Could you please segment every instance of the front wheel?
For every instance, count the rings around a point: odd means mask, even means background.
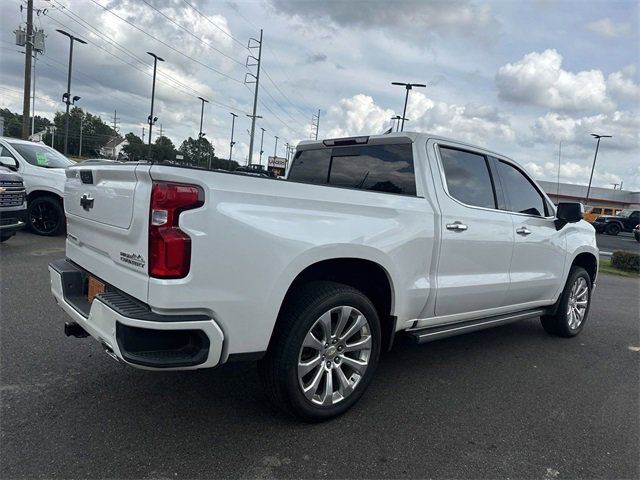
[[[359,400],[370,382],[376,369],[380,351],[380,326],[377,311],[369,299],[361,292],[351,287],[337,283],[323,281],[310,283],[299,288],[291,299],[283,308],[268,352],[258,365],[266,393],[274,403],[288,412],[306,421],[318,421],[333,418],[345,412]]]
[[[64,211],[60,202],[57,198],[50,196],[40,196],[29,202],[28,211],[28,221],[29,227],[35,234],[46,236],[55,236],[63,231],[65,224],[65,220]]]
[[[583,329],[589,314],[591,301],[592,283],[589,275],[583,268],[574,266],[570,271],[568,279],[556,309],[556,313],[552,315],[545,315],[541,317],[541,322],[543,327],[548,334],[564,337],[572,337],[577,335]]]
[[[621,230],[621,228],[619,224],[615,223],[610,223],[606,228],[606,233],[609,235],[615,236],[619,234]]]

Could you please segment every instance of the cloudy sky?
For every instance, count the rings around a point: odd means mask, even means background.
[[[121,131],[140,134],[149,110],[152,60],[145,52],[153,51],[167,60],[160,64],[155,111],[167,135],[178,144],[186,137],[198,135],[201,95],[211,101],[205,108],[204,130],[221,156],[227,155],[231,123],[230,111],[237,113],[234,159],[246,160],[253,85],[245,85],[247,41],[264,29],[263,65],[258,113],[264,117],[257,125],[265,129],[265,152],[273,154],[275,136],[290,144],[309,137],[312,114],[321,109],[320,137],[381,133],[390,126],[392,116],[401,112],[405,90],[389,85],[393,81],[428,83],[428,88],[411,92],[405,130],[430,132],[483,145],[511,157],[525,165],[536,178],[556,180],[559,145],[562,141],[561,181],[587,183],[595,145],[589,133],[612,134],[613,138],[602,141],[593,184],[604,186],[624,181],[625,189],[640,190],[639,1],[579,1],[539,0],[522,1],[426,0],[315,1],[287,0],[242,1],[176,0],[35,0],[36,8],[44,9],[35,22],[47,32],[47,51],[37,62],[36,113],[49,116],[63,107],[59,98],[65,90],[68,40],[54,30],[62,28],[90,42],[75,48],[72,93],[81,96],[80,106],[109,120],[117,109]],[[1,44],[0,106],[20,111],[24,56],[14,44],[14,29],[27,19],[20,9],[21,0],[0,0]]]

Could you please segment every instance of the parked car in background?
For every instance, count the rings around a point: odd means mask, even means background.
[[[26,194],[24,185],[21,176],[7,168],[0,166],[0,242],[4,242],[14,235],[17,231],[25,226],[26,210]]]
[[[286,180],[149,163],[105,164],[94,162],[68,168],[64,202],[68,221],[66,257],[49,264],[52,294],[69,317],[64,332],[77,337],[93,336],[110,356],[135,367],[156,370],[184,370],[213,367],[234,360],[258,360],[266,394],[284,410],[308,420],[328,419],[344,412],[360,398],[375,373],[380,352],[391,347],[394,336],[404,334],[419,343],[539,316],[544,329],[555,336],[574,337],[586,324],[599,257],[593,228],[582,220],[581,204],[560,203],[557,208],[520,165],[496,153],[443,137],[406,133],[301,142]]]
[[[28,210],[27,221],[28,226],[35,234],[50,236],[61,234],[65,227],[65,219],[63,203],[65,176],[65,168],[75,163],[52,148],[43,144],[6,137],[0,137],[0,163],[6,167],[18,173],[23,179],[27,195],[27,206]]]
[[[591,223],[595,221],[599,216],[606,216],[617,215],[623,208],[608,206],[598,206],[589,208],[583,215],[583,219]]]
[[[632,232],[634,228],[640,221],[640,210],[625,209],[614,216],[599,216],[592,224],[598,233],[605,233],[611,235],[617,235],[621,232]]]

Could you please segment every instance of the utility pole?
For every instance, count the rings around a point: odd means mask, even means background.
[[[30,102],[31,92],[31,81],[33,38],[33,0],[27,0],[27,25],[26,38],[25,71],[24,86],[23,105],[22,128],[22,138],[26,140],[29,135]]]
[[[403,86],[405,87],[406,91],[404,106],[402,117],[402,123],[399,131],[403,131],[406,114],[409,92],[414,87],[426,87],[426,84],[396,82],[392,82],[392,85]]]
[[[71,104],[75,104],[75,101],[81,98],[78,96],[74,96],[72,101],[71,92],[71,85],[72,63],[74,40],[82,44],[86,44],[87,42],[79,38],[74,36],[63,30],[57,29],[58,32],[66,36],[70,39],[69,62],[68,67],[67,90],[65,94],[63,94],[63,100],[66,105],[66,112],[64,146],[64,155],[67,155],[68,151],[68,145],[69,115],[69,109]]]
[[[83,119],[84,115],[80,117],[80,128],[79,147],[79,151],[78,156],[81,157],[82,153],[82,146],[83,126]]]
[[[597,143],[594,158],[591,172],[587,191],[585,199],[585,205],[587,205],[589,197],[592,180],[596,162],[599,146],[601,138],[612,138],[612,135],[601,135],[592,133],[591,136],[597,139]]]
[[[153,125],[157,122],[157,117],[154,117],[154,105],[155,89],[157,66],[157,61],[164,61],[164,59],[155,54],[151,52],[146,53],[154,58],[153,78],[152,82],[152,86],[151,107],[150,114],[148,118],[149,130],[148,140],[149,150],[149,157],[151,157],[152,129]]]
[[[261,137],[260,149],[259,162],[260,166],[262,166],[262,156],[264,152],[263,148],[263,144],[264,138],[265,129],[261,127],[261,132],[262,130]]]
[[[34,48],[33,59],[33,65],[32,80],[33,84],[32,91],[32,98],[31,119],[31,134],[34,135],[35,133],[35,102],[36,80],[36,68],[37,52]]]
[[[112,127],[116,134],[118,133],[118,127],[119,119],[117,116],[117,112],[118,111],[114,110],[114,115],[112,121]]]
[[[163,127],[161,123],[160,125],[160,135],[158,136],[162,137],[164,136],[163,131]]]
[[[51,125],[53,126],[50,126],[50,130],[52,135],[51,140],[51,148],[54,148],[55,133],[56,129],[55,125]]]
[[[320,108],[317,113],[312,116],[311,134],[312,138],[313,138],[317,141],[318,137],[320,120]]]
[[[275,140],[274,155],[274,159],[277,158],[277,148],[279,136],[275,136]]]
[[[233,160],[232,159],[232,155],[233,147],[235,143],[233,139],[234,137],[234,133],[235,119],[238,115],[230,111],[230,113],[232,116],[232,120],[231,137],[230,144],[229,161]]]
[[[144,144],[145,140],[145,128],[143,125],[142,130],[142,141]]]
[[[254,97],[252,115],[248,115],[252,118],[250,137],[249,154],[248,164],[251,163],[253,150],[255,129],[255,122],[256,118],[261,118],[256,115],[259,87],[260,68],[263,34],[262,28],[260,31],[260,39],[250,38],[248,42],[248,49],[250,50],[258,48],[258,58],[250,54],[247,58],[246,65],[248,67],[256,67],[256,74],[254,75],[248,72],[245,75],[245,84],[255,83]],[[247,81],[247,76],[252,77],[254,81]],[[258,63],[249,63],[253,61]]]

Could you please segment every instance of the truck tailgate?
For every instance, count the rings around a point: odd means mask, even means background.
[[[113,285],[136,298],[146,302],[148,286],[147,262],[148,254],[148,226],[150,197],[152,185],[148,164],[127,164],[106,162],[81,164],[67,169],[64,202],[67,224],[66,254],[69,259],[99,279]]]

